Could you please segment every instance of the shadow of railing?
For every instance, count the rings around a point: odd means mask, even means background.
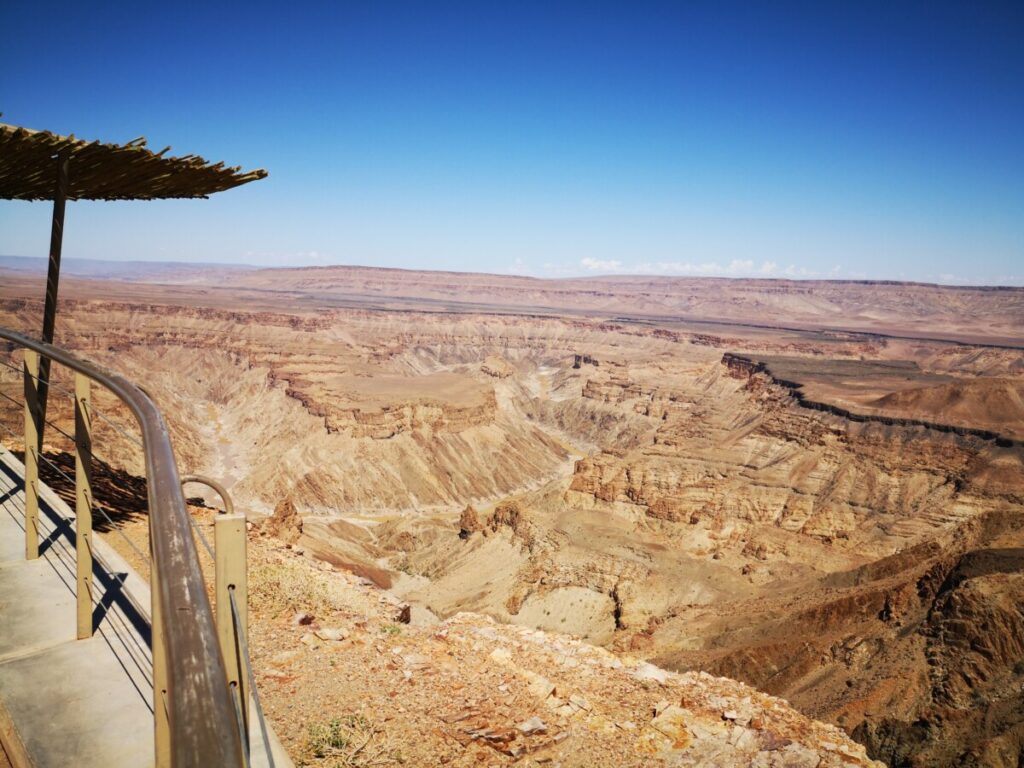
[[[101,532],[109,532],[116,526],[120,526],[148,516],[148,501],[145,478],[136,476],[124,470],[112,466],[94,456],[92,460],[92,488],[94,505],[103,513],[93,523],[94,529]],[[69,452],[52,450],[43,452],[39,466],[39,475],[41,480],[73,509],[76,502],[76,491],[73,479],[75,472],[75,455]],[[190,497],[185,500],[191,506],[208,507],[202,497]],[[13,450],[13,455],[24,462],[24,450]]]

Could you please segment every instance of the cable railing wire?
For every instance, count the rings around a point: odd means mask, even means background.
[[[49,390],[68,395],[72,397],[74,396],[72,392],[62,385],[54,383],[51,379],[41,377],[36,374],[32,374],[25,371],[23,366],[21,367],[0,360],[0,364],[20,375],[28,375],[39,383],[46,385]]]
[[[64,430],[56,424],[49,420],[44,420],[45,424],[61,435],[72,443],[76,443],[76,438]],[[110,467],[115,467],[116,465],[93,450],[91,453],[93,459]],[[16,404],[20,408],[22,404],[17,400],[0,391],[0,397]],[[12,432],[8,427],[7,431],[13,435],[16,439],[23,439],[23,435]]]
[[[125,428],[115,422],[105,415],[102,411],[94,409],[93,414],[103,421],[110,425],[113,429],[138,447],[144,450],[144,446],[141,440],[128,432]]]
[[[150,563],[150,557],[142,552],[127,536],[111,518],[101,506],[94,506],[93,509],[99,512],[108,523],[113,531],[117,533],[128,545],[136,554],[140,558],[143,563]]]
[[[63,386],[52,382],[50,378],[43,378],[36,374],[32,374],[25,371],[23,367],[18,367],[0,360],[0,364],[20,375],[28,375],[40,384],[44,384],[51,391],[74,397],[73,393]]]
[[[149,557],[142,552],[127,536],[101,506],[96,505],[92,508],[101,514],[113,531],[121,537],[143,562],[149,562]],[[38,456],[51,467],[69,483],[74,486],[75,481],[42,453],[41,451]],[[51,422],[45,421],[48,425],[68,439],[75,443],[74,438]],[[10,434],[16,439],[23,437],[5,425],[0,424]],[[94,452],[93,458],[109,466],[115,466]],[[20,405],[17,401],[0,392],[5,398]],[[204,544],[209,552],[209,546],[204,539]]]
[[[265,717],[259,697],[246,639],[241,629],[241,620],[235,596],[235,589],[233,585],[227,587],[232,615],[233,632],[238,648],[238,655],[244,663],[246,676],[248,681],[269,767],[275,768]],[[246,733],[238,696],[234,696],[240,731],[243,743],[247,765],[251,764],[248,733]],[[214,549],[194,519],[190,515],[189,520],[198,539],[212,560],[217,562]]]
[[[241,619],[235,596],[235,590],[233,586],[227,588],[232,614],[234,632],[238,641],[240,651],[239,656],[244,662],[256,716],[259,724],[267,761],[269,768],[275,768],[275,766],[268,731],[251,663],[247,641],[244,633],[240,631]],[[242,733],[244,743],[248,743],[247,734]]]
[[[157,719],[155,737],[157,752],[170,749],[175,764],[192,764],[201,756],[210,764],[243,766],[243,755],[228,690],[224,684],[225,672],[221,655],[210,650],[216,645],[216,628],[194,543],[182,528],[188,515],[178,483],[177,468],[165,421],[151,397],[124,377],[106,371],[59,348],[1,327],[0,338],[6,340],[7,351],[19,346],[35,354],[60,366],[98,383],[116,397],[137,420],[142,439],[131,434],[115,420],[97,412],[95,420],[109,426],[145,453],[147,498],[149,506],[154,585],[151,593],[160,614],[170,619],[152,636],[163,641],[166,679],[166,720]],[[40,391],[69,393],[67,387],[50,386],[48,365],[34,378]],[[175,620],[182,605],[193,607],[189,621]],[[1,367],[15,371],[19,369],[4,362]],[[31,391],[32,379],[25,377]],[[67,466],[65,456],[58,461]],[[161,696],[156,695],[158,711]],[[122,414],[119,406],[113,413]]]
[[[93,505],[92,510],[99,513],[109,525],[110,530],[117,534],[134,552],[144,564],[150,562],[150,557],[139,549],[123,531],[120,525],[112,519],[102,506],[97,505]],[[38,456],[49,465],[68,482],[75,483],[72,479],[42,454]]]
[[[71,442],[75,444],[76,438],[49,420],[45,420],[44,423],[49,426],[55,431]],[[97,453],[93,450],[91,453],[93,459],[110,467],[115,467],[116,465]],[[17,440],[24,440],[24,435],[15,432],[1,423],[5,430]],[[0,396],[20,406],[21,404],[16,400],[5,394],[0,391]]]
[[[138,556],[144,562],[149,562],[149,557],[142,552],[124,533],[119,526],[106,512],[101,506],[94,505],[93,510],[100,513],[107,522],[112,530],[118,534]],[[41,451],[37,457],[47,464],[68,483],[74,486],[75,481]],[[48,420],[45,423],[69,440],[75,443],[75,438]],[[0,421],[0,426],[16,440],[23,439],[23,435],[16,432]],[[116,466],[93,451],[92,458],[110,467]],[[20,403],[0,391],[0,396],[12,401],[20,407]],[[204,544],[210,549],[204,540]]]
[[[124,540],[138,555],[144,562],[148,562],[148,557],[142,553],[120,529],[120,528],[106,512],[99,505],[94,505],[93,510],[99,512],[109,524],[112,530],[119,534]],[[43,453],[39,452],[38,457],[52,468],[66,481],[73,486],[75,481]],[[23,437],[18,434],[5,425],[1,424],[7,433],[12,435],[16,439]],[[109,466],[114,466],[94,453],[93,458]],[[71,437],[51,424],[59,432],[73,441]]]
[[[214,551],[209,542],[191,515],[189,515],[188,518],[192,528],[197,535],[200,541],[211,559],[215,561],[216,560]]]
[[[119,528],[102,507],[95,505],[91,508],[102,516],[112,528],[137,555],[143,562],[147,562],[148,558]],[[53,464],[45,455],[40,455],[41,459],[51,466],[69,482],[70,477]],[[17,439],[23,437],[0,421],[0,428]],[[71,566],[63,562],[63,558],[58,556],[57,560],[70,569],[73,579],[75,575]],[[92,599],[94,606],[99,605],[100,600],[96,597]],[[69,522],[74,518],[60,518],[65,522]],[[2,504],[6,510],[7,499]],[[23,495],[23,509],[25,501]]]
[[[99,512],[108,523],[113,531],[119,535],[140,558],[144,562],[149,562],[149,557],[142,552],[127,536],[101,506],[94,504],[92,507],[93,511]],[[39,458],[45,462],[51,467],[68,482],[74,485],[75,481],[55,464],[46,457],[45,454],[40,453]]]
[[[243,748],[243,757],[245,768],[251,767],[251,752],[247,735],[238,686],[237,682],[232,682],[229,686],[231,689],[231,696],[234,706],[236,718],[236,722]]]
[[[1,365],[17,373],[28,375],[39,383],[44,384],[51,390],[68,396],[74,399],[75,395],[71,391],[59,385],[53,383],[49,380],[33,374],[28,373],[22,369],[0,360]],[[130,433],[121,425],[109,418],[101,411],[94,409],[92,414],[94,415],[109,425],[124,437],[134,443],[140,448],[144,448],[143,442]],[[51,426],[55,426],[47,422],[45,422]]]
[[[44,420],[44,423],[58,433],[73,443],[76,439],[50,420]],[[0,397],[1,397],[13,403],[19,407],[19,410],[22,406],[22,403],[15,398],[13,398],[5,393],[0,392]]]
[[[120,536],[125,542],[139,557],[144,562],[149,562],[149,557],[142,552],[127,536],[121,529],[119,525],[112,519],[102,507],[98,505],[93,505],[93,511],[98,512],[107,522],[112,530]],[[74,485],[74,480],[43,454],[39,453],[39,458],[50,466],[68,482]],[[19,438],[22,436],[0,422],[0,427],[15,438]],[[205,545],[209,548],[208,544]]]
[[[251,693],[268,761],[270,768],[275,768],[269,737],[252,667],[247,642],[244,635],[240,630],[241,621],[235,595],[234,586],[229,586],[228,593],[232,615],[233,630],[239,649],[239,657],[244,661],[246,675]],[[189,517],[192,527],[202,545],[212,560],[216,560],[214,550],[194,519]],[[248,745],[248,735],[245,731],[240,709],[238,713],[240,731],[242,735],[243,745]],[[248,761],[248,746],[245,746]]]
[[[41,452],[38,452],[37,457],[48,465],[59,475],[73,487],[75,486],[75,479],[70,476],[65,472],[55,463],[47,457],[45,453]]]

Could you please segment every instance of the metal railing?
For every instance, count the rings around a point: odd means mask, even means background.
[[[192,474],[180,477],[182,487],[189,483],[202,484],[215,491],[224,502],[224,512],[214,518],[214,545],[212,546],[193,519],[189,518],[197,537],[215,565],[215,591],[216,621],[221,649],[225,662],[228,685],[231,690],[241,733],[250,734],[250,700],[255,711],[268,768],[275,768],[274,754],[255,679],[248,647],[248,600],[246,516],[235,512],[232,498],[224,486],[216,480],[202,475]],[[243,739],[247,761],[249,760],[248,741]]]
[[[42,431],[47,424],[75,443],[75,486],[78,638],[90,637],[93,631],[92,570],[93,453],[91,425],[96,415],[89,395],[92,382],[103,386],[129,408],[141,428],[149,521],[155,760],[157,768],[195,766],[246,766],[249,762],[247,719],[250,695],[256,694],[247,651],[245,576],[245,520],[243,515],[219,515],[215,525],[218,622],[212,612],[191,528],[195,524],[188,512],[166,424],[151,398],[125,378],[80,360],[64,350],[0,327],[0,338],[23,350],[25,470],[25,550],[28,560],[39,557],[39,463],[49,461],[42,451]],[[41,376],[41,358],[74,371],[75,437],[44,420],[40,399],[42,392],[56,390],[48,375]],[[272,761],[265,725],[260,717],[268,759]],[[53,463],[49,463],[67,482],[72,479]]]

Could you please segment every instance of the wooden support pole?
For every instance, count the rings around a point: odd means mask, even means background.
[[[24,473],[26,558],[30,560],[38,558],[39,552],[38,520],[39,504],[39,481],[38,466],[40,446],[40,420],[38,395],[39,353],[25,348],[23,365],[25,410],[24,415],[25,448],[24,457],[25,475]]]
[[[153,564],[150,576],[151,600],[151,639],[153,674],[153,693],[155,768],[171,768],[171,741],[168,705],[168,672],[162,613],[160,608],[158,571]],[[151,550],[152,548],[152,522],[150,528]],[[151,563],[156,563],[151,551]]]
[[[42,329],[42,340],[49,344],[53,343],[56,317],[66,201],[68,192],[70,151],[66,148],[59,151],[57,158],[48,270]],[[50,376],[50,360],[45,358],[41,361],[39,394],[40,412],[44,423],[47,408],[48,392]],[[38,438],[41,446],[44,428],[40,426]]]
[[[238,633],[242,635],[244,642],[248,642],[247,627],[247,547],[245,514],[218,514],[215,519],[215,564],[216,624],[229,687],[238,698],[243,716],[243,743],[247,743],[249,718],[249,688],[245,664],[240,648],[244,646],[239,642]],[[232,592],[238,611],[239,624],[235,625],[230,596]]]
[[[77,636],[79,640],[93,635],[92,587],[93,556],[92,541],[92,462],[90,380],[79,372],[75,374],[75,384],[76,514]]]

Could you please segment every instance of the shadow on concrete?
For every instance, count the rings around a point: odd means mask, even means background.
[[[98,561],[93,561],[93,575],[103,589],[93,613],[93,626],[96,631],[112,608],[116,606],[127,621],[147,646],[151,645],[151,626],[148,620],[128,597],[124,590],[124,584],[127,577],[125,573],[107,572]],[[52,531],[40,542],[40,556],[50,552],[62,543],[73,553],[77,545],[77,538],[73,518],[64,518],[45,501],[41,496],[38,507],[54,527]],[[0,462],[0,470],[16,485],[3,495],[5,500],[21,493],[24,485],[24,479],[7,465]],[[58,571],[59,575],[71,592],[75,593],[74,573],[70,573],[71,581]],[[110,530],[110,526],[100,527],[94,518],[94,527],[99,530]],[[74,504],[74,487],[70,493]],[[60,554],[53,552],[58,558]]]

